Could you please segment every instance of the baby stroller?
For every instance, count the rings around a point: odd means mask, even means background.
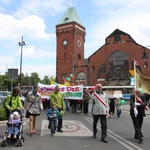
[[[10,143],[15,143],[15,146],[20,147],[22,146],[22,142],[26,141],[25,140],[23,133],[23,112],[21,110],[15,109],[16,110],[12,110],[9,115],[9,119],[8,119],[6,131],[4,135],[4,137],[1,143],[1,147],[8,147],[6,146]],[[9,127],[12,127],[12,130],[14,125],[15,127],[15,124],[11,124],[10,121],[13,117],[15,112],[17,112],[18,118],[20,118],[20,122],[17,124],[18,132],[16,136],[16,138],[14,138],[14,134],[10,134],[10,137],[8,138],[9,133],[8,130],[9,132]]]

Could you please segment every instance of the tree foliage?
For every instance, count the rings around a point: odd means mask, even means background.
[[[41,80],[37,72],[33,72],[32,74],[31,72],[31,76],[26,75],[28,74],[24,75],[22,72],[21,77],[21,85],[23,86],[33,86],[38,84],[38,82],[48,85],[50,84],[50,80],[51,80],[55,81],[56,79],[54,77],[44,76],[44,79]],[[8,79],[8,76],[6,75],[0,75],[0,90],[6,90],[11,91],[11,85],[13,82],[13,87],[18,86],[20,85],[20,75],[18,75],[18,78],[12,79]]]

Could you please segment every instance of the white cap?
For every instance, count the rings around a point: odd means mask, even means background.
[[[17,115],[18,116],[19,115],[17,111],[16,110],[13,114],[13,115]]]

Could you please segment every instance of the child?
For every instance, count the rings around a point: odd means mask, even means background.
[[[121,110],[122,108],[121,107],[120,98],[116,98],[115,103],[116,101],[116,108],[117,114],[117,118],[119,118],[121,114]]]
[[[16,139],[19,132],[19,128],[21,120],[20,121],[19,115],[17,111],[16,110],[13,114],[13,116],[8,122],[8,127],[9,125],[8,130],[8,134],[7,138],[11,138],[11,134],[14,134],[14,139]]]
[[[60,114],[59,110],[56,108],[56,104],[53,102],[51,103],[51,107],[52,108],[48,109],[47,114],[47,118],[49,121],[50,126],[51,130],[51,136],[53,136],[57,127],[57,121]]]

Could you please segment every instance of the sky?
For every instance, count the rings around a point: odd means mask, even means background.
[[[149,0],[143,0],[145,1],[137,0],[71,0],[0,0],[0,74],[3,75],[7,70],[12,68],[19,69],[17,73],[20,73],[20,64],[21,48],[18,44],[21,40],[22,35],[26,44],[22,50],[22,73],[30,76],[32,72],[37,72],[40,78],[43,79],[45,75],[51,77],[56,77],[56,33],[55,35],[56,28],[55,28],[66,11],[67,11],[68,7],[74,7],[82,23],[86,30],[85,45],[85,58],[87,58],[91,55],[97,50],[105,44],[105,38],[111,34],[114,30],[118,29],[131,35],[131,36],[137,43],[141,45],[146,46],[150,45],[150,7]]]

